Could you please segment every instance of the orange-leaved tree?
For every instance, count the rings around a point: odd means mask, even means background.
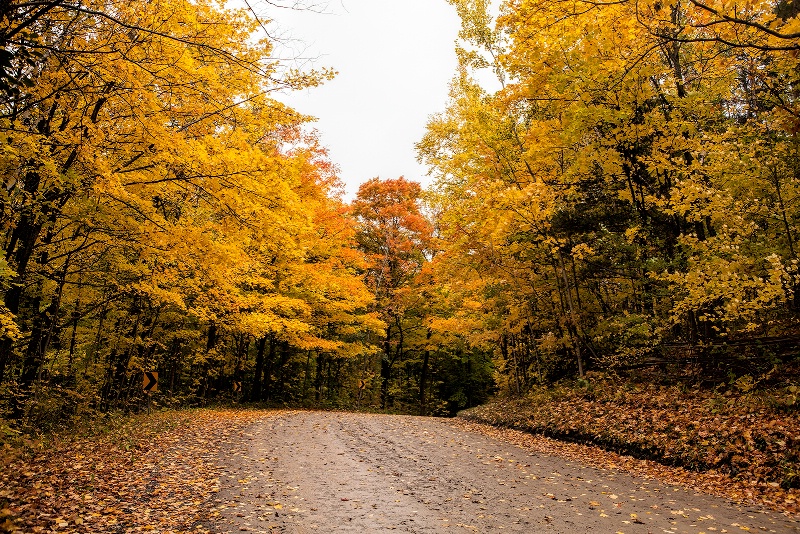
[[[419,305],[421,296],[413,291],[413,283],[426,261],[429,254],[432,226],[421,211],[420,184],[401,178],[384,180],[374,178],[362,184],[352,205],[353,214],[357,219],[357,241],[361,250],[367,254],[368,262],[366,282],[375,297],[375,308],[386,325],[384,335],[381,341],[382,353],[379,369],[381,398],[381,404],[385,409],[390,403],[390,383],[394,366],[406,356],[412,338],[425,333],[420,317],[415,317],[415,310]],[[370,371],[368,364],[365,371]]]

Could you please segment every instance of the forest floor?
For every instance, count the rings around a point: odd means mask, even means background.
[[[394,530],[416,532],[509,530],[520,531],[584,532],[591,528],[604,532],[722,532],[747,531],[800,532],[794,507],[770,503],[781,515],[752,506],[753,497],[717,491],[713,484],[696,484],[692,473],[586,446],[454,419],[302,411],[208,410],[165,412],[108,420],[103,429],[33,441],[0,451],[0,532],[312,532],[319,528],[343,532]],[[710,492],[734,499],[738,504],[705,495]]]
[[[251,410],[185,410],[160,412],[129,417],[117,416],[109,417],[82,431],[51,435],[0,448],[0,532],[79,532],[83,533],[176,532],[207,531],[204,527],[211,519],[209,502],[219,489],[218,451],[229,440],[240,440],[242,430],[271,412]]]

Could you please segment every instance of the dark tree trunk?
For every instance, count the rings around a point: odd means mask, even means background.
[[[280,344],[280,355],[276,371],[278,378],[275,390],[278,395],[282,395],[285,393],[286,371],[286,365],[291,355],[290,347],[288,342],[282,341]]]
[[[381,405],[382,409],[386,409],[389,404],[389,383],[391,375],[391,367],[389,358],[384,354],[381,360]]]
[[[173,341],[169,359],[170,364],[169,379],[169,388],[170,396],[174,394],[175,381],[180,369],[180,349],[182,342],[182,340],[176,337]]]
[[[316,360],[315,387],[315,400],[319,403],[322,399],[323,375],[323,371],[325,363],[325,357],[322,353],[318,353]]]
[[[260,400],[261,401],[264,369],[264,360],[267,337],[265,334],[258,342],[257,352],[255,366],[255,370],[250,400],[256,402]]]
[[[206,353],[213,349],[217,341],[217,336],[218,330],[216,325],[212,321],[209,325],[207,333],[207,342]]]
[[[275,357],[277,344],[274,335],[269,335],[269,349],[265,364],[265,370],[263,384],[263,392],[261,400],[270,400],[272,395],[272,377],[273,365]]]
[[[428,328],[426,334],[426,347],[423,356],[422,366],[420,375],[419,392],[419,415],[423,416],[427,415],[427,388],[430,356],[430,353],[427,344],[431,337],[432,333],[430,328]]]
[[[381,381],[381,408],[386,409],[389,403],[389,384],[391,376],[391,328],[387,328],[386,332],[386,336],[383,342],[383,354],[381,360],[381,367],[380,371]]]
[[[49,335],[51,323],[56,320],[56,316],[58,312],[58,303],[55,298],[48,307],[37,315],[34,320],[31,337],[25,356],[22,374],[20,378],[20,382],[23,389],[27,389],[37,379],[39,372],[44,360],[50,336]],[[38,298],[34,300],[34,304],[38,304],[41,300]]]
[[[74,374],[73,370],[75,350],[77,342],[77,331],[80,318],[80,302],[76,300],[75,307],[72,313],[72,330],[70,338],[68,361],[68,372],[70,379],[74,378]]]

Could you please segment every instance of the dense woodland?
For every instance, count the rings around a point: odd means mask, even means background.
[[[431,201],[445,250],[439,259],[444,271],[460,281],[458,290],[469,305],[459,307],[457,315],[474,324],[466,336],[474,344],[492,348],[500,387],[521,394],[532,384],[592,370],[624,370],[660,363],[662,373],[684,373],[696,381],[740,380],[754,384],[779,363],[796,358],[800,346],[798,248],[800,28],[797,2],[723,2],[640,0],[609,2],[545,0],[504,2],[495,24],[491,22],[485,1],[454,1],[463,21],[460,73],[452,83],[452,101],[447,111],[432,120],[418,151],[439,179]],[[482,91],[470,73],[481,66],[493,69],[503,88],[492,95]]]
[[[159,372],[157,405],[193,405],[222,400],[393,410],[442,415],[483,402],[492,393],[522,395],[533,386],[598,371],[621,373],[643,368],[700,382],[754,384],[798,355],[800,343],[800,232],[800,24],[796,2],[506,0],[497,17],[484,0],[450,0],[463,22],[449,107],[431,120],[417,151],[435,179],[430,191],[405,178],[367,180],[351,203],[342,200],[335,166],[307,126],[312,119],[280,103],[278,92],[324,84],[334,71],[294,71],[275,58],[267,20],[248,9],[234,10],[209,0],[51,0],[0,2],[0,218],[3,253],[0,263],[0,430],[43,428],[100,411],[143,409],[142,373]],[[476,79],[491,70],[502,89],[488,93]]]

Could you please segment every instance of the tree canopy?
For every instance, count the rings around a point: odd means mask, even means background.
[[[143,406],[142,373],[158,373],[162,402],[203,403],[209,398],[374,408],[443,415],[481,402],[495,391],[521,396],[532,386],[595,371],[619,371],[670,364],[704,378],[762,373],[796,353],[800,304],[799,242],[800,156],[798,90],[800,24],[794,2],[720,2],[505,0],[495,18],[487,0],[450,0],[463,22],[447,109],[432,117],[416,151],[434,178],[430,190],[402,177],[366,179],[352,203],[342,199],[336,166],[307,124],[312,119],[280,102],[275,92],[315,86],[333,77],[331,69],[294,71],[280,63],[262,17],[212,0],[161,0],[147,3],[112,0],[5,2],[0,5],[0,242],[0,405],[6,418],[41,426],[89,411]],[[490,93],[476,80],[488,68],[502,87]]]
[[[796,9],[787,3],[615,2],[505,1],[494,24],[484,0],[452,0],[463,20],[460,70],[452,85],[450,106],[431,120],[418,152],[437,175],[434,197],[446,246],[461,274],[481,288],[476,328],[493,339],[510,391],[524,390],[526,384],[592,369],[615,370],[666,360],[695,363],[706,373],[736,369],[731,356],[752,356],[769,369],[771,355],[777,357],[796,346],[798,293],[797,246],[798,129]],[[475,80],[476,69],[493,68],[504,88],[490,95]]]

